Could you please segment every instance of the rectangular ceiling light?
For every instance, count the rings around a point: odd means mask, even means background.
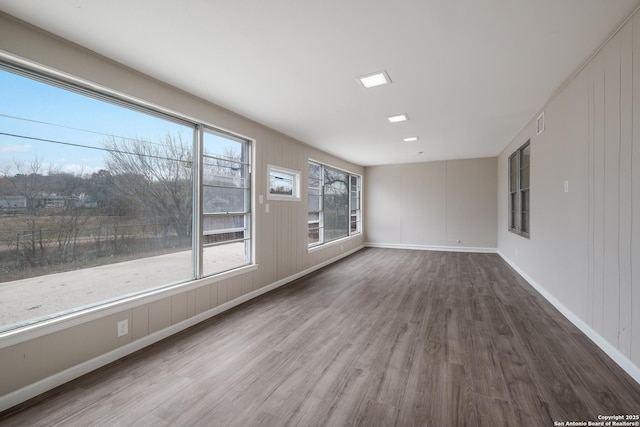
[[[391,83],[391,80],[388,75],[385,71],[375,73],[359,77],[358,78],[361,84],[365,88],[370,88],[387,84]]]
[[[388,121],[391,123],[396,123],[404,121],[409,120],[409,118],[407,114],[405,113],[401,114],[388,117]]]
[[[419,138],[416,136],[412,136],[414,137],[410,137],[404,138],[404,142],[413,142],[418,141]]]

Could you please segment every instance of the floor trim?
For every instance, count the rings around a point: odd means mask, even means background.
[[[419,245],[387,243],[379,243],[365,242],[364,246],[374,248],[397,249],[419,250],[440,251],[453,252],[488,253],[497,253],[497,248],[485,247],[469,247],[447,246]]]
[[[84,362],[0,397],[0,412],[19,404],[108,364],[208,319],[241,304],[302,277],[335,262],[364,248],[364,246],[360,246],[321,263],[244,295],[190,318],[104,354]]]
[[[514,269],[519,274],[539,293],[573,324],[612,359],[617,364],[637,382],[640,384],[640,367],[636,366],[630,359],[593,329],[583,320],[569,309],[542,286],[534,280],[510,259],[500,251],[498,249],[497,254]]]

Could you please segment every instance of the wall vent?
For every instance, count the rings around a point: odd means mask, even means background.
[[[544,112],[542,112],[537,118],[536,123],[537,135],[541,134],[544,131],[545,127],[544,116]]]

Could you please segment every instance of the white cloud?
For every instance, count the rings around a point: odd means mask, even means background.
[[[72,163],[66,163],[62,161],[58,163],[50,163],[44,162],[42,165],[45,173],[53,172],[70,173],[76,175],[89,175],[100,170],[105,168],[103,167],[96,167],[88,166],[84,164]]]
[[[31,145],[25,144],[14,144],[7,143],[0,145],[0,153],[22,153],[26,152],[31,151],[32,147]]]

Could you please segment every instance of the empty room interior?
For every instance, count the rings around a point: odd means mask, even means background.
[[[640,0],[446,1],[179,1],[0,0],[0,425],[239,425],[488,425],[640,425]]]

